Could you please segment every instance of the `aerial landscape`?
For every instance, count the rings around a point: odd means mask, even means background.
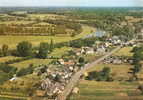
[[[50,1],[42,0],[15,0],[11,1],[7,0],[0,0],[0,100],[143,100],[143,4],[142,0],[124,0],[124,3],[119,0],[87,0],[83,1],[81,0],[77,1],[73,0],[48,0]]]

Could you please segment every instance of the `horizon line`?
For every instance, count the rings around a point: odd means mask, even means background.
[[[103,7],[108,8],[113,8],[111,7],[118,8],[122,8],[127,7],[125,8],[138,7],[143,8],[143,6],[0,6],[1,7],[38,7],[42,8],[49,7],[68,7],[66,8],[71,7],[86,7],[90,8],[88,7],[94,8],[92,7],[97,8],[105,8]]]

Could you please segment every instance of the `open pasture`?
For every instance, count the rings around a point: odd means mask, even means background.
[[[34,58],[34,59],[27,60],[16,63],[12,64],[9,65],[11,65],[18,68],[19,69],[27,67],[31,64],[34,64],[32,65],[37,66],[41,64],[45,64],[45,65],[50,63],[52,60],[50,59],[38,59]]]
[[[134,96],[136,95],[140,95],[140,91],[137,89],[138,83],[134,82],[130,83],[131,82],[101,82],[91,81],[83,80],[77,85],[80,89],[79,94],[75,94],[70,96],[69,100],[142,100],[143,98],[143,96]]]
[[[103,69],[104,67],[108,67],[111,68],[111,74],[113,78],[113,79],[117,81],[118,80],[128,80],[131,75],[132,74],[128,73],[132,71],[130,69],[134,66],[127,64],[118,65],[110,64],[101,64],[97,65],[93,68],[89,69],[87,72],[95,71],[99,71]]]
[[[132,52],[131,54],[131,49],[132,51],[133,47],[125,47],[123,48],[122,48],[117,52],[112,55],[117,56],[123,56],[130,57],[134,54]]]
[[[4,57],[0,57],[0,63],[4,63],[8,61],[18,59],[22,57],[20,57],[8,56]]]
[[[18,43],[22,41],[28,41],[32,43],[34,47],[35,46],[36,46],[40,44],[40,42],[50,42],[52,38],[54,41],[54,43],[66,42],[72,40],[80,38],[86,36],[86,35],[91,33],[91,31],[96,30],[92,27],[86,26],[81,27],[83,28],[83,31],[79,34],[74,37],[67,36],[63,37],[65,36],[59,37],[61,36],[8,36],[10,35],[4,36],[0,36],[0,46],[4,44],[10,45],[8,46],[13,49],[14,48],[15,48]]]

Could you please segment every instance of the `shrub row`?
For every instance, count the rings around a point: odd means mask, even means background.
[[[5,62],[5,64],[11,64],[20,62],[26,60],[28,60],[34,57],[22,57],[24,58],[19,58],[11,60]]]

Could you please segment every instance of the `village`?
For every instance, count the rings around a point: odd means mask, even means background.
[[[0,7],[0,100],[142,100],[143,98],[143,27],[142,8],[108,8],[72,7],[22,7]]]
[[[74,48],[73,51],[69,51],[73,53],[70,57],[65,59],[63,58],[58,59],[51,64],[47,65],[40,65],[37,67],[35,69],[33,73],[34,74],[40,76],[42,80],[41,84],[39,88],[36,92],[36,96],[41,96],[39,97],[48,96],[48,98],[55,98],[65,89],[71,78],[75,73],[82,69],[85,65],[89,63],[87,60],[86,62],[82,55],[90,55],[94,54],[102,56],[103,55],[109,52],[111,49],[121,45],[123,46],[121,47],[132,46],[132,47],[136,46],[136,42],[132,42],[128,44],[127,45],[127,41],[119,39],[119,37],[115,36],[113,37],[108,39],[107,38],[105,42],[97,41],[93,45],[93,47],[88,47]],[[119,64],[128,63],[132,64],[133,62],[134,61],[130,58],[120,57],[116,56],[112,56],[107,58],[101,63],[107,64],[111,63],[112,64]],[[76,88],[72,91],[77,93],[78,91],[78,89]],[[96,46],[96,47],[94,46],[95,44]],[[54,67],[54,71],[53,69]],[[79,57],[81,58],[78,58]]]

